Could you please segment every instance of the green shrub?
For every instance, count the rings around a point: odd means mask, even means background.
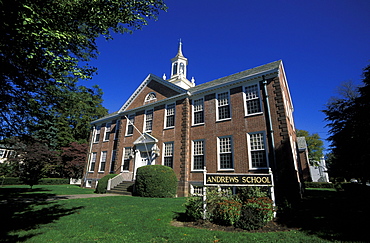
[[[43,178],[43,180],[42,178],[38,184],[41,185],[54,185],[69,184],[69,179],[65,178]]]
[[[336,186],[332,183],[324,182],[306,182],[304,183],[306,188],[333,188]]]
[[[244,229],[251,230],[262,228],[264,226],[273,219],[274,213],[273,203],[271,199],[267,197],[260,197],[258,198],[247,199],[243,206],[241,211],[241,215],[239,220],[236,224],[236,226]]]
[[[225,199],[220,202],[218,202],[213,214],[214,214],[214,216],[213,221],[218,224],[223,225],[233,225],[239,220],[241,212],[242,204],[239,200],[230,198],[232,199]]]
[[[251,206],[246,205],[242,207],[240,218],[238,222],[237,222],[235,226],[242,229],[249,230],[256,230],[261,228],[265,226],[265,222],[263,220],[264,217],[263,212]]]
[[[69,184],[69,179],[63,178],[44,178],[40,180],[39,185],[54,185]],[[1,177],[0,180],[0,185],[21,185],[25,184],[18,178],[20,177],[4,177],[6,178]]]
[[[108,180],[118,175],[116,174],[109,174],[105,176],[98,181],[98,184],[96,188],[95,193],[97,193],[102,194],[107,192],[107,190]]]
[[[184,205],[186,209],[185,212],[186,216],[190,219],[188,220],[196,220],[203,219],[203,202],[202,197],[196,196],[190,196],[192,197],[188,197],[185,204]]]
[[[177,178],[172,168],[162,165],[146,165],[148,166],[139,167],[137,170],[135,185],[136,195],[144,197],[151,197],[168,198],[176,196],[177,188]]]
[[[20,185],[24,183],[18,178],[20,177],[1,177],[0,180],[0,184],[5,185]]]

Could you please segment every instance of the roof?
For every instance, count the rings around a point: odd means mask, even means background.
[[[92,124],[104,121],[112,118],[117,117],[125,111],[129,104],[150,80],[153,79],[167,85],[168,86],[179,91],[180,93],[184,94],[188,93],[192,94],[223,86],[234,82],[248,78],[251,78],[256,75],[260,76],[268,74],[272,72],[276,72],[282,63],[282,60],[278,60],[270,63],[253,68],[221,78],[201,84],[197,85],[186,90],[176,85],[162,79],[150,73],[147,77],[134,92],[131,96],[119,110],[92,122]]]
[[[208,82],[198,85],[189,89],[190,92],[196,92],[225,84],[226,84],[233,81],[238,80],[255,75],[259,74],[263,75],[266,72],[273,70],[278,69],[282,62],[283,61],[279,60],[274,62],[273,62],[263,65],[250,69],[234,74],[221,78]]]

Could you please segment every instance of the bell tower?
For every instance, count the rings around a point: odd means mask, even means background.
[[[171,60],[172,65],[171,66],[171,75],[170,79],[166,80],[181,87],[185,89],[188,89],[195,86],[195,83],[190,81],[186,78],[187,74],[187,68],[188,62],[187,58],[184,57],[182,53],[182,43],[180,39],[177,55],[173,58]]]

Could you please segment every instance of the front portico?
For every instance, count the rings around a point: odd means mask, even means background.
[[[143,133],[134,143],[134,150],[133,148],[134,156],[134,169],[133,167],[134,179],[135,179],[137,169],[140,167],[148,165],[152,165],[156,164],[156,158],[159,157],[159,149],[157,145],[158,139],[147,133]]]

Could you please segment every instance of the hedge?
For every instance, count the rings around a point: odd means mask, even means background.
[[[96,188],[95,193],[97,193],[102,194],[107,192],[108,180],[118,175],[116,174],[109,174],[105,176],[98,181],[98,184]]]
[[[335,184],[334,183],[322,182],[306,182],[304,183],[306,188],[335,188]]]
[[[39,185],[56,185],[65,184],[69,184],[69,179],[65,178],[44,178],[40,180]],[[17,177],[6,177],[4,178],[0,178],[0,185],[26,185]]]
[[[135,185],[136,195],[144,197],[149,197],[168,198],[176,196],[177,188],[177,178],[175,173],[172,168],[162,165],[146,165],[148,166],[139,167],[137,170]]]

